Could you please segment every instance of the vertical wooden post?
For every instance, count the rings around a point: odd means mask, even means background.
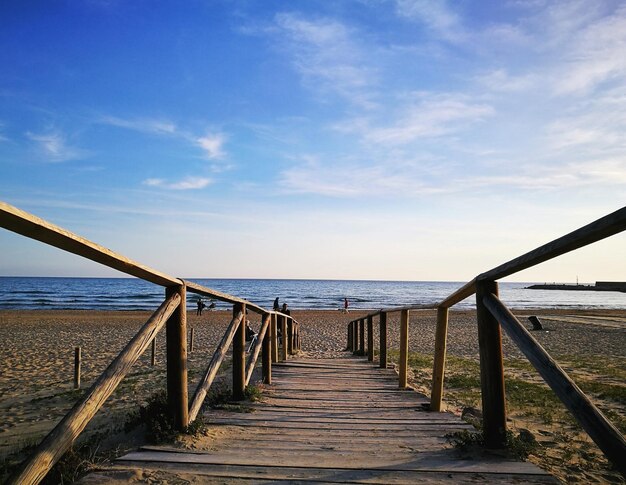
[[[245,397],[245,342],[246,324],[247,318],[245,305],[237,303],[233,308],[233,317],[237,315],[241,310],[243,317],[234,336],[232,357],[233,359],[232,374],[233,396],[233,400],[243,400]]]
[[[506,444],[506,412],[503,361],[501,337],[501,329],[499,323],[483,303],[483,296],[490,293],[498,296],[498,284],[493,281],[477,281],[476,288],[476,293],[480,365],[483,420],[483,429],[486,448],[503,448]]]
[[[280,315],[279,318],[280,325],[282,337],[281,353],[280,358],[281,361],[287,361],[287,322],[286,324],[287,319],[286,316]]]
[[[353,328],[353,355],[358,355],[358,344],[359,338],[358,331],[359,329],[357,320],[356,320],[352,322]]]
[[[404,390],[407,386],[408,364],[408,337],[409,315],[409,310],[401,310],[400,335],[400,346],[399,369],[399,387]]]
[[[367,320],[367,351],[368,361],[373,362],[374,358],[373,330],[373,317],[368,315]]]
[[[156,364],[156,337],[152,339],[151,346],[151,366],[153,366],[153,368]]]
[[[268,385],[272,383],[272,375],[271,368],[272,356],[271,343],[272,339],[271,335],[271,318],[269,314],[263,314],[262,319],[262,325],[265,325],[268,320],[270,320],[268,329],[265,333],[262,344],[262,370],[263,382]]]
[[[74,358],[74,389],[80,389],[81,383],[81,347],[75,347]]]
[[[189,349],[189,353],[193,352],[194,348],[194,330],[193,326],[190,330],[190,340]]]
[[[166,326],[167,391],[169,410],[174,420],[174,424],[177,429],[182,431],[188,424],[187,360],[186,299],[186,287],[182,285],[166,288],[166,297],[170,297],[173,293],[178,293],[180,297],[180,304],[167,321]]]
[[[352,322],[350,322],[347,327],[347,345],[346,350],[348,351],[352,351],[353,349],[353,327]]]
[[[431,411],[441,412],[442,408],[442,402],[446,355],[446,347],[449,309],[446,307],[438,307],[437,312],[437,320],[435,340],[435,349],[433,371],[433,376],[430,407]]]
[[[278,362],[278,336],[277,317],[276,313],[272,313],[271,316],[270,326],[271,334],[271,362],[274,363]]]
[[[293,338],[294,340],[294,327],[293,320],[291,317],[287,317],[287,352],[289,355],[293,355],[294,351]]]
[[[365,355],[365,319],[363,318],[359,320],[359,344],[358,355],[362,356]]]
[[[387,368],[387,313],[383,311],[380,315],[380,323],[379,337],[380,345],[379,364],[380,368]]]

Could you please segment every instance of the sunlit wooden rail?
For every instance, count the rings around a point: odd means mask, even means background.
[[[38,484],[58,460],[70,447],[138,359],[154,341],[160,330],[166,328],[166,359],[168,407],[177,428],[182,430],[196,417],[224,358],[232,343],[233,399],[242,399],[260,353],[262,352],[262,373],[264,382],[271,383],[271,362],[284,361],[301,347],[299,324],[292,316],[267,310],[252,302],[188,281],[170,276],[134,261],[51,223],[3,202],[0,202],[0,227],[83,257],[165,288],[165,300],[138,332],[58,425],[47,435],[18,471],[9,479],[8,483],[23,484]],[[216,350],[190,404],[188,400],[186,292],[190,292],[233,304],[233,318]],[[245,326],[247,309],[262,315],[262,325],[259,336],[246,362],[245,341]],[[282,338],[279,345],[277,323],[282,327]]]
[[[430,406],[432,411],[441,411],[445,370],[446,346],[449,308],[475,294],[476,298],[480,363],[480,374],[483,416],[483,430],[487,446],[494,448],[504,447],[506,440],[506,414],[501,327],[505,331],[579,423],[617,469],[626,477],[626,439],[549,355],[516,318],[498,297],[498,287],[497,280],[619,233],[626,229],[626,206],[589,224],[479,275],[440,302],[433,304],[386,308],[368,314],[350,322],[347,329],[347,348],[358,355],[367,355],[369,361],[374,361],[373,318],[379,316],[379,365],[383,368],[387,367],[387,314],[400,311],[400,330],[399,385],[403,389],[407,384],[408,356],[408,333],[409,311],[414,310],[437,309],[437,318]],[[367,331],[367,348],[365,345]]]

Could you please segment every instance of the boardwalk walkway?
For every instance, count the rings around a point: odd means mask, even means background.
[[[445,433],[471,428],[452,414],[425,412],[428,400],[415,392],[398,390],[396,374],[391,370],[380,369],[360,359],[341,358],[336,359],[296,359],[273,366],[274,382],[261,403],[254,403],[254,411],[249,413],[210,411],[207,415],[211,423],[217,426],[216,436],[207,451],[154,447],[146,447],[122,457],[115,466],[118,470],[92,477],[99,483],[106,483],[105,476],[115,484],[125,477],[139,479],[149,477],[174,483],[263,483],[286,482],[349,483],[378,483],[393,484],[421,482],[432,483],[555,483],[551,477],[530,463],[516,462],[492,456],[462,460],[457,451],[446,445]]]

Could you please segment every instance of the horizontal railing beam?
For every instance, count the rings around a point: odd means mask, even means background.
[[[233,296],[204,286],[187,280],[183,280],[186,286],[188,292],[198,294],[219,300],[231,304],[242,304],[246,305],[246,308],[259,314],[263,315],[269,312],[266,310],[259,306],[244,299]]]
[[[437,307],[449,308],[458,303],[471,296],[475,294],[476,290],[476,278],[467,283],[450,295],[437,305]]]
[[[0,201],[0,226],[11,231],[83,257],[111,268],[142,279],[164,287],[181,285],[182,281],[136,262],[62,228],[24,211]]]
[[[585,246],[619,233],[626,230],[626,206],[616,211],[570,233],[509,261],[477,276],[476,280],[497,280],[505,277]]]
[[[483,298],[484,305],[492,314],[554,392],[607,457],[622,474],[626,474],[626,464],[623,459],[626,455],[626,441],[620,433],[575,383],[571,380],[567,374],[534,338],[523,325],[495,295],[491,294]]]

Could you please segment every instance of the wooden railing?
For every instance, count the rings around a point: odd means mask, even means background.
[[[626,441],[617,429],[576,385],[498,298],[498,285],[496,280],[500,279],[626,230],[626,206],[619,210],[521,256],[479,275],[440,302],[430,305],[420,305],[380,309],[350,322],[347,329],[348,341],[347,349],[358,355],[367,355],[369,361],[374,361],[373,318],[379,316],[379,366],[387,368],[387,314],[400,311],[400,354],[398,366],[400,388],[405,388],[407,384],[408,358],[408,326],[410,310],[437,309],[437,315],[430,409],[439,412],[442,408],[443,387],[445,371],[446,346],[449,308],[474,294],[476,295],[484,437],[487,447],[502,448],[506,441],[506,414],[501,327],[505,331],[579,423],[617,469],[626,476]],[[367,329],[367,348],[364,342]]]
[[[233,348],[233,398],[238,401],[243,398],[260,353],[262,352],[262,376],[265,383],[271,383],[271,363],[285,360],[300,349],[299,323],[291,316],[267,310],[249,301],[162,273],[140,264],[4,202],[0,202],[0,227],[78,255],[149,282],[165,287],[165,300],[132,339],[64,418],[44,439],[8,482],[18,484],[35,484],[40,482],[52,467],[69,448],[140,357],[151,344],[161,329],[166,326],[167,391],[169,411],[178,430],[182,430],[197,417],[208,391],[231,344]],[[194,394],[191,404],[188,404],[186,298],[187,291],[233,304],[233,318],[216,350]],[[246,310],[262,315],[262,326],[246,363],[245,339]],[[281,345],[278,338],[277,325],[281,325]]]

